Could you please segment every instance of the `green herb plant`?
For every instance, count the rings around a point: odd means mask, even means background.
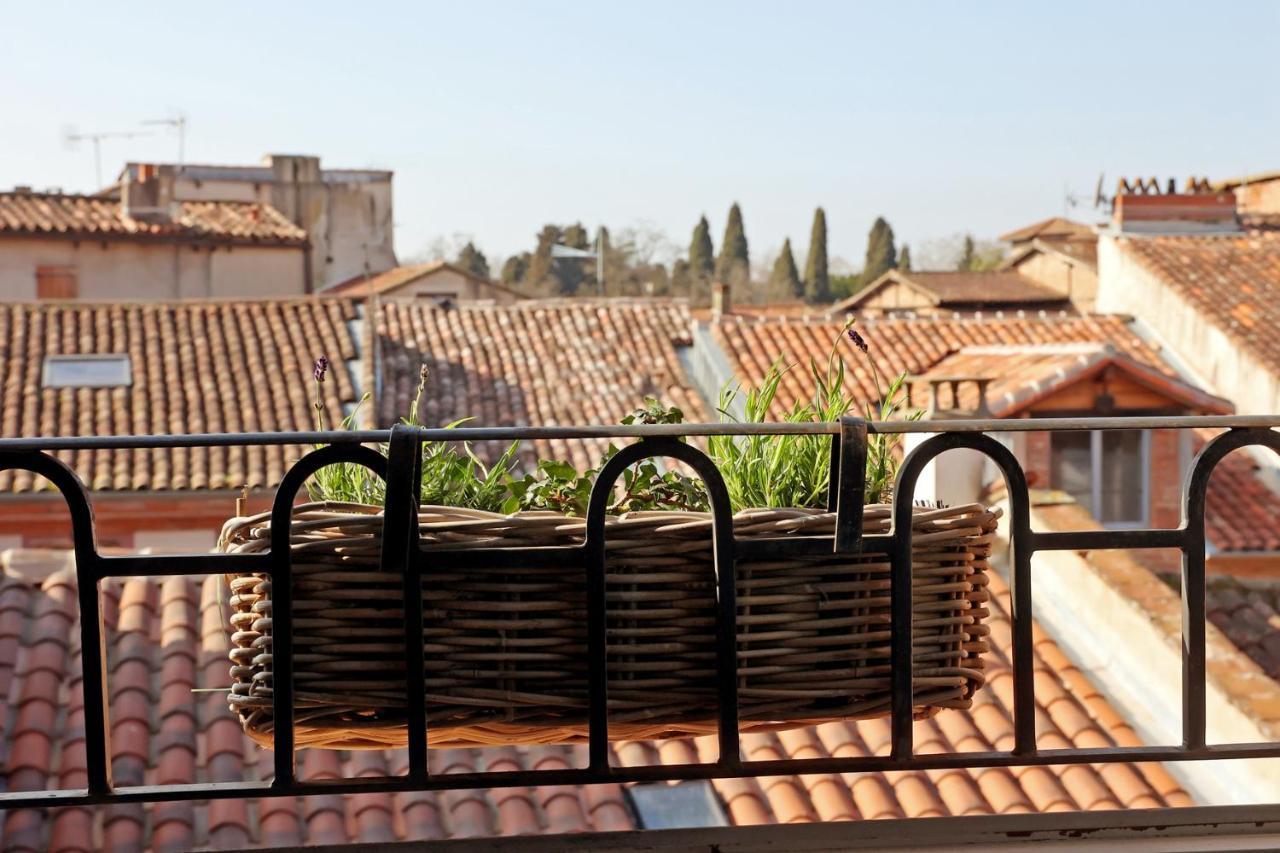
[[[752,507],[826,507],[829,486],[830,436],[820,435],[786,435],[782,436],[714,436],[709,439],[708,452],[724,477],[734,510]],[[858,395],[845,391],[845,381],[850,369],[840,348],[847,339],[862,355],[876,391],[878,404],[867,403],[860,413],[869,421],[887,421],[907,409],[904,372],[886,385],[865,340],[849,322],[834,341],[824,366],[811,358],[809,368],[816,389],[812,401],[795,403],[780,419],[787,423],[832,422],[859,410]],[[760,423],[768,421],[784,377],[793,368],[779,360],[772,364],[759,384],[745,390],[733,385],[722,390],[718,407],[722,420],[736,420],[732,410],[741,398],[743,423]],[[888,501],[896,473],[898,436],[874,434],[868,437],[865,495],[868,504]],[[921,412],[908,413],[908,419],[919,419]]]
[[[618,451],[610,444],[599,466],[580,473],[571,463],[542,459],[532,473],[515,476],[517,442],[511,444],[492,465],[486,465],[466,442],[423,442],[421,503],[509,513],[527,510],[546,510],[569,515],[585,515],[592,487],[601,469]],[[830,435],[783,435],[775,436],[709,436],[706,450],[723,475],[733,509],[826,506],[829,483]],[[855,411],[870,421],[886,421],[899,416],[918,420],[920,411],[909,412],[904,373],[885,383],[867,344],[850,321],[834,341],[824,366],[811,359],[808,367],[816,388],[812,400],[795,404],[781,416],[786,423],[832,422]],[[663,470],[655,459],[645,459],[624,471],[608,510],[613,513],[655,510],[706,511],[709,502],[702,482],[676,469]],[[764,423],[771,417],[783,379],[794,367],[777,360],[755,387],[726,386],[721,393],[718,407],[722,422]],[[385,483],[363,466],[345,463],[322,468],[307,485],[312,499],[382,505],[385,500]],[[899,436],[875,434],[868,438],[865,493],[868,504],[888,501],[896,474]],[[876,393],[876,401],[859,406],[859,395],[844,390],[850,369],[840,348],[850,344],[863,356]],[[683,424],[683,411],[646,396],[644,405],[622,419],[623,424]],[[321,356],[315,367],[317,428],[326,429],[323,385],[329,362]],[[418,414],[429,376],[424,365],[406,424],[419,425]],[[351,429],[360,405],[342,421],[341,428]],[[741,401],[741,421],[732,413]],[[446,426],[455,428],[470,419],[461,419]]]

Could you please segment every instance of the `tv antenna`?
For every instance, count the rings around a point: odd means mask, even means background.
[[[178,155],[177,164],[180,168],[184,164],[185,142],[185,135],[187,120],[185,113],[178,112],[168,118],[142,121],[142,125],[167,126],[175,129],[178,137]]]
[[[127,139],[150,135],[150,133],[145,131],[89,132],[79,133],[73,128],[68,128],[64,133],[64,142],[68,147],[73,148],[80,142],[87,141],[92,142],[94,154],[96,184],[99,189],[103,186],[101,155],[101,144],[104,139]]]
[[[1097,180],[1094,191],[1090,199],[1071,192],[1068,186],[1064,185],[1064,216],[1068,215],[1069,210],[1090,201],[1095,209],[1111,206],[1113,199],[1104,193],[1104,185],[1105,173],[1100,173]]]

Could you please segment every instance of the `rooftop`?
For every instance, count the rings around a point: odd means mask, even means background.
[[[893,284],[899,284],[921,295],[936,309],[951,310],[966,308],[994,308],[1024,306],[1058,306],[1067,302],[1066,296],[1019,273],[1010,271],[966,272],[923,272],[891,270],[852,296],[835,304],[830,310],[833,314],[858,310],[867,303],[881,290]]]
[[[1268,369],[1280,373],[1280,234],[1268,230],[1234,234],[1133,237],[1117,239],[1122,251],[1135,259],[1186,301],[1195,312],[1218,328],[1241,349],[1250,353]]]
[[[307,234],[270,205],[255,202],[201,201],[176,202],[174,221],[161,223],[139,220],[126,215],[123,204],[117,200],[92,196],[26,192],[0,192],[0,235],[54,237],[103,240],[128,239],[274,245],[304,245]]]
[[[300,799],[242,800],[10,812],[4,816],[3,838],[15,849],[178,849],[355,843],[639,828],[618,784],[427,793],[336,795]],[[219,689],[227,684],[229,638],[224,622],[225,588],[217,575],[200,581],[181,578],[112,580],[104,583],[109,705],[112,718],[113,772],[118,784],[167,784],[271,778],[272,754],[246,739]],[[1082,765],[727,779],[712,783],[730,824],[739,825],[1192,805],[1191,799],[1158,763]],[[83,726],[76,625],[74,576],[66,570],[47,571],[43,581],[19,578],[9,553],[10,572],[0,580],[0,693],[10,711],[3,723],[3,777],[8,791],[85,785]],[[1040,748],[1134,746],[1141,741],[1083,673],[1038,627],[1035,634],[1036,729]],[[915,726],[918,753],[1008,749],[1013,741],[1008,590],[993,574],[990,624],[996,652],[988,664],[989,681],[969,712],[949,711]],[[754,760],[886,754],[889,741],[888,720],[869,720],[742,736],[744,756]],[[555,746],[431,751],[431,773],[581,766],[584,748]],[[300,774],[305,780],[403,773],[406,752],[301,750]],[[715,737],[615,744],[615,764],[678,764],[715,756]],[[58,554],[37,555],[46,565],[67,559]]]

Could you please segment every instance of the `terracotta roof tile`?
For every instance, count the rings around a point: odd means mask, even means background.
[[[301,245],[308,239],[305,232],[272,206],[255,202],[221,201],[179,201],[174,221],[166,223],[156,223],[128,217],[118,199],[64,194],[0,192],[0,236],[23,235],[92,238],[98,240],[125,238]]]
[[[1074,222],[1063,217],[1052,217],[1003,234],[998,239],[1004,242],[1019,243],[1034,239],[1072,239],[1083,240],[1094,236],[1094,229],[1086,224]]]
[[[401,794],[372,794],[255,801],[234,800],[56,811],[51,821],[38,811],[13,812],[5,817],[5,842],[19,849],[76,850],[93,838],[125,848],[175,849],[342,843],[636,828],[619,785]],[[219,694],[191,692],[225,685],[227,639],[218,607],[224,590],[219,577],[199,582],[187,579],[109,581],[103,584],[115,747],[113,764],[118,776],[168,782],[271,778],[272,753],[249,745]],[[712,783],[731,822],[748,824],[1189,804],[1189,799],[1159,765],[1115,765],[811,775],[719,780]],[[4,733],[3,774],[9,788],[84,785],[83,706],[79,696],[77,647],[45,639],[44,646],[65,649],[61,660],[34,645],[19,643],[14,680],[14,724]],[[1053,641],[1036,630],[1037,726],[1044,746],[1135,744],[1137,738]],[[993,576],[991,684],[977,693],[971,712],[947,712],[915,726],[918,752],[1007,749],[1012,745],[1007,588]],[[885,754],[889,743],[889,722],[878,719],[743,736],[744,754],[761,759]],[[431,751],[431,773],[581,766],[582,747],[544,747]],[[304,750],[299,753],[300,778],[333,778],[403,773],[405,751],[355,753]],[[40,589],[13,577],[0,586],[0,602],[21,603],[26,634],[39,616],[69,617],[75,593],[66,575],[49,578]],[[709,736],[687,740],[617,744],[614,758],[619,764],[682,763],[715,759],[716,739]],[[118,687],[114,680],[129,667],[145,667],[150,681]],[[62,636],[77,635],[70,620]]]
[[[692,319],[684,302],[656,300],[538,300],[503,306],[463,303],[449,310],[421,302],[383,304],[378,316],[383,382],[377,417],[382,425],[391,425],[408,412],[424,364],[431,372],[419,419],[429,425],[443,425],[469,416],[474,426],[616,423],[651,395],[683,409],[688,420],[702,420],[707,414],[697,394],[692,390],[677,356],[676,346],[689,343]],[[564,459],[584,470],[597,465],[608,441],[552,439],[532,442],[537,457]]]
[[[1188,401],[1207,406],[1224,402],[1180,382],[1157,348],[1138,335],[1121,315],[1040,316],[996,315],[984,317],[900,317],[863,319],[858,324],[881,376],[922,376],[966,370],[1013,376],[1014,380],[997,382],[989,392],[994,399],[1006,393],[1014,402],[1027,399],[1027,385],[1062,368],[1057,357],[1076,358],[1068,350],[1109,346],[1117,356],[1147,371],[1151,380],[1169,382],[1168,391],[1182,394]],[[811,358],[822,365],[845,324],[838,320],[783,318],[747,319],[728,316],[710,327],[738,379],[751,384],[759,383],[776,358],[798,366],[785,375],[774,406],[779,416],[798,402],[811,400],[815,388],[806,368]],[[1229,454],[1216,469],[1208,491],[1207,534],[1216,548],[1225,551],[1280,551],[1280,497],[1256,477],[1258,466],[1244,453]],[[842,341],[851,368],[845,384],[863,405],[879,402],[875,382],[847,341]],[[962,388],[962,403],[972,404],[971,389]],[[1201,432],[1201,442],[1212,434]]]
[[[311,376],[315,357],[326,354],[333,365],[323,391],[335,425],[344,406],[361,396],[345,363],[358,358],[358,306],[350,300],[309,299],[266,302],[190,302],[166,304],[9,303],[0,307],[0,437],[304,430],[315,428]],[[81,452],[65,456],[89,489],[108,491],[259,488],[274,486],[301,450],[292,446]],[[43,388],[41,371],[47,355],[128,354],[133,382],[127,388]],[[26,472],[0,472],[0,492],[25,492],[48,485]]]
[[[1200,316],[1217,327],[1243,350],[1250,353],[1274,373],[1280,371],[1280,231],[1254,231],[1234,235],[1190,236],[1165,236],[1122,239],[1117,242],[1122,250],[1158,276],[1170,288],[1185,299]]]
[[[976,309],[1065,307],[1068,302],[1066,294],[1046,286],[1016,271],[997,270],[978,272],[923,272],[891,270],[862,290],[832,306],[829,311],[833,316],[859,310],[875,293],[895,283],[914,291],[925,297],[935,310],[971,310]]]

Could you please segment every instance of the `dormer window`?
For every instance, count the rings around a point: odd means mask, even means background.
[[[1145,527],[1148,516],[1150,434],[1148,430],[1060,431],[1051,434],[1051,486],[1069,495],[1107,528]]]
[[[47,388],[93,388],[126,387],[132,384],[131,360],[128,354],[91,354],[87,355],[52,355],[44,357],[42,385]]]

